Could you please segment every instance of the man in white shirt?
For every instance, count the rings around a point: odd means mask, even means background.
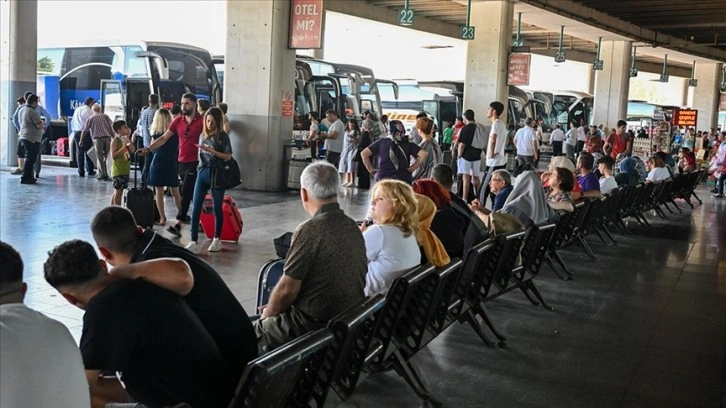
[[[505,123],[499,118],[504,110],[504,104],[498,101],[491,103],[486,115],[492,122],[492,126],[490,131],[486,156],[487,176],[491,175],[496,170],[505,169],[507,160],[505,156],[505,151],[507,140],[507,129]],[[486,186],[480,196],[480,201],[484,206],[486,203],[486,198],[490,197],[493,202],[495,196],[489,192],[488,179],[482,184]]]
[[[339,117],[338,113],[334,109],[329,109],[326,113],[326,118],[330,124],[327,132],[319,132],[320,136],[325,138],[324,146],[327,152],[326,156],[326,160],[337,168],[338,166],[343,146],[345,126]]]
[[[600,180],[599,178],[600,190],[602,195],[610,194],[614,190],[618,188],[618,185],[612,173],[613,165],[614,167],[615,162],[613,158],[609,156],[602,156],[597,162],[599,171],[601,175]]]
[[[517,159],[520,166],[524,166],[528,164],[532,164],[538,160],[538,142],[536,134],[532,126],[535,121],[531,118],[527,118],[525,122],[525,126],[519,129],[515,135],[514,141],[517,151]]]
[[[0,271],[0,364],[0,406],[4,408],[29,407],[91,407],[90,395],[83,364],[79,350],[67,328],[63,325],[25,306],[22,302],[28,286],[22,282],[23,270],[23,262],[17,251],[4,242],[0,242],[0,261],[4,267]]]
[[[563,142],[565,139],[565,134],[562,129],[560,124],[557,124],[555,130],[551,133],[550,138],[550,143],[552,147],[553,151],[553,157],[562,156]]]
[[[575,151],[577,142],[578,134],[577,125],[574,121],[570,124],[570,128],[567,133],[564,141],[566,156],[574,162],[575,160]]]
[[[585,130],[585,125],[581,125],[577,127],[577,136],[575,148],[575,154],[578,156],[584,149],[585,144],[587,140],[587,134]]]
[[[95,103],[95,99],[89,96],[85,101],[83,106],[80,106],[75,109],[71,122],[71,127],[72,135],[75,146],[75,157],[78,169],[79,177],[84,177],[87,169],[89,176],[95,175],[95,166],[92,160],[85,154],[92,148],[92,143],[89,136],[81,148],[81,140],[82,131],[88,118],[93,115],[92,107]]]

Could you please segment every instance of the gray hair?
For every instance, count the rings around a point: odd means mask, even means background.
[[[495,170],[492,174],[492,176],[498,175],[498,177],[502,179],[505,183],[507,185],[511,185],[511,175],[508,171],[503,169],[498,169],[500,170]]]
[[[533,127],[532,126],[534,122],[534,119],[530,117],[527,117],[525,121],[525,125],[529,127]]]
[[[331,164],[323,161],[318,161],[307,166],[303,171],[300,179],[301,187],[305,189],[310,197],[317,200],[327,200],[337,198],[340,182],[340,177],[337,168]]]

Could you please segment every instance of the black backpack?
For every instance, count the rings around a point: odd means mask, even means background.
[[[456,202],[452,200],[451,202],[451,206],[455,211],[463,216],[467,221],[467,225],[464,234],[464,253],[474,246],[484,241],[489,238],[490,232],[482,220],[468,208],[463,208]]]

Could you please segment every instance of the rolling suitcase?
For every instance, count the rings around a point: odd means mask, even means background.
[[[129,209],[132,213],[136,221],[137,225],[144,227],[153,227],[155,220],[158,219],[158,211],[155,204],[155,198],[154,193],[151,189],[138,187],[137,182],[137,176],[138,166],[134,166],[133,177],[134,183],[132,188],[126,189],[123,194],[123,206]]]
[[[65,137],[61,138],[60,138],[56,141],[57,151],[58,156],[62,156],[67,157],[69,156],[69,138]]]
[[[242,232],[243,226],[242,218],[238,208],[231,196],[225,194],[222,206],[223,217],[223,226],[220,238],[223,241],[228,241],[237,242]],[[200,217],[200,222],[207,238],[213,238],[215,229],[215,220],[211,195],[206,195]]]
[[[281,278],[284,272],[284,259],[276,259],[278,260],[273,260],[265,264],[261,269],[258,276],[258,287],[256,303],[257,308],[258,308],[267,304],[271,293],[277,283]]]

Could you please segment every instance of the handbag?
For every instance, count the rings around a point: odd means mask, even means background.
[[[241,184],[241,176],[238,164],[233,157],[226,161],[220,160],[214,160],[212,171],[212,188],[226,190],[231,189]]]

